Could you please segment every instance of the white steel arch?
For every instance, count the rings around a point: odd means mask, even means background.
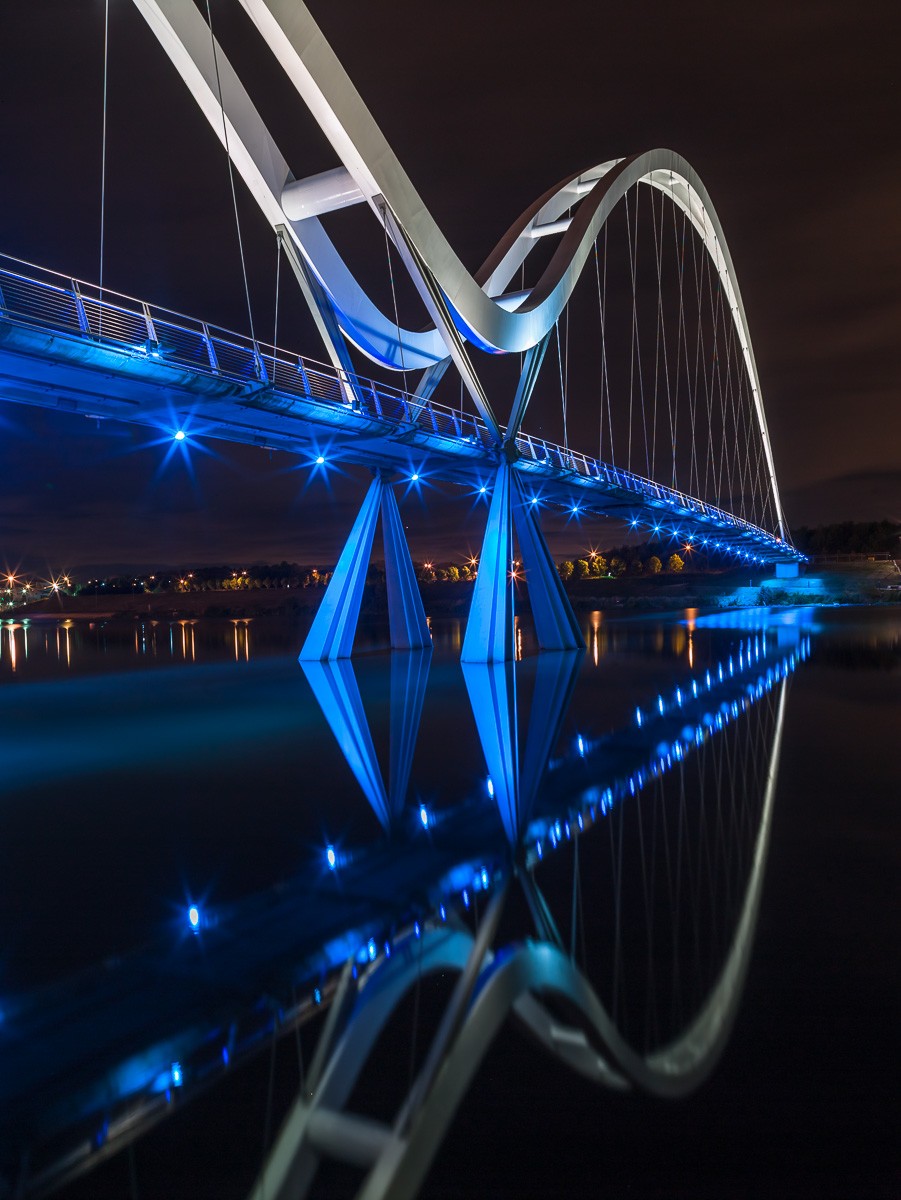
[[[273,228],[286,227],[333,308],[343,334],[368,357],[391,369],[424,370],[453,355],[456,334],[481,349],[518,354],[538,345],[559,319],[608,216],[630,188],[641,183],[662,191],[686,215],[710,255],[728,303],[749,378],[780,537],[786,533],[759,378],[742,300],[721,222],[699,176],[685,159],[669,149],[657,149],[597,165],[563,181],[533,204],[510,229],[474,277],[448,243],[307,7],[299,0],[240,0],[346,168],[310,180],[314,202],[305,210],[297,182],[253,104],[195,6],[179,0],[134,0],[222,141]],[[405,329],[379,310],[355,279],[316,216],[296,216],[328,207],[331,193],[334,208],[365,199],[378,219],[412,248],[420,273],[428,276],[428,287],[445,302],[454,328]],[[540,236],[563,233],[556,251],[538,282],[525,294],[502,295]],[[577,203],[572,219],[560,217]]]

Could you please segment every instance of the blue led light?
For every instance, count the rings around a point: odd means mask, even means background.
[[[180,442],[185,440],[187,434],[182,430],[180,429],[175,432],[174,436],[174,440]]]
[[[538,503],[538,498],[534,496],[531,500],[531,504],[533,504],[533,505]]]
[[[420,478],[418,473],[413,473],[411,477],[411,481],[413,482],[417,482]]]
[[[484,494],[487,492],[487,488],[483,485],[484,486],[481,486],[479,490],[479,494]]]
[[[320,466],[325,464],[325,460],[324,456],[320,454],[315,460],[316,465]]]
[[[326,861],[329,870],[333,871],[337,868],[338,862],[337,853],[333,845],[329,845],[326,849]]]

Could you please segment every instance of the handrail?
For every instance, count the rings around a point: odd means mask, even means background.
[[[0,259],[37,273],[42,278],[0,266],[0,311],[15,320],[36,324],[203,373],[340,406],[395,425],[411,425],[432,434],[489,449],[496,444],[487,424],[478,416],[356,374],[342,371],[309,357],[294,355],[272,344],[82,281],[0,253]],[[776,535],[710,503],[548,440],[520,431],[514,441],[521,458],[564,475],[576,475],[590,482],[600,481],[727,527],[790,551],[791,547]]]

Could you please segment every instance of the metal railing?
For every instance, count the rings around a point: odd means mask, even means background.
[[[271,390],[289,396],[339,406],[368,418],[408,427],[488,451],[497,445],[485,422],[475,415],[303,356],[293,355],[272,345],[107,289],[0,254],[0,281],[0,315],[19,324],[55,330],[173,366]],[[553,442],[520,432],[514,440],[522,460],[565,477],[573,475],[589,483],[601,483],[635,495],[637,501],[668,508],[785,550],[792,550],[780,538],[756,525],[705,501]]]

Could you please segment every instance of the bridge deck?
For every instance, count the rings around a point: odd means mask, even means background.
[[[484,486],[499,459],[488,428],[473,415],[331,367],[175,313],[47,273],[29,265],[28,272],[0,268],[0,396],[8,401],[150,426],[172,434],[188,421],[192,436],[213,438],[315,456],[327,442],[329,459],[473,486]],[[704,501],[554,443],[522,433],[516,439],[517,469],[532,479],[537,500],[542,505],[631,521],[757,561],[799,560],[798,551],[771,533]]]

